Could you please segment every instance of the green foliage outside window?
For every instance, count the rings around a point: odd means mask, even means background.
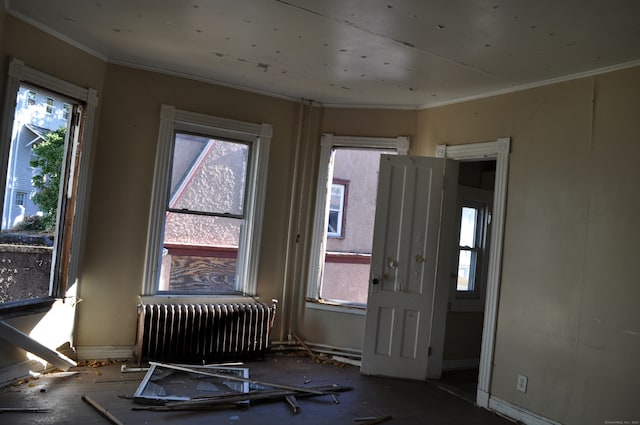
[[[33,201],[39,206],[44,214],[42,223],[48,231],[55,229],[59,192],[66,129],[64,127],[47,134],[44,141],[38,144],[33,147],[33,152],[36,158],[29,162],[31,166],[38,169],[39,173],[32,178],[33,185],[38,191],[33,197]]]

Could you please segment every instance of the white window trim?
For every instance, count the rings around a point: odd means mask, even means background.
[[[71,240],[71,249],[66,287],[69,288],[76,283],[82,249],[84,222],[88,210],[87,183],[89,179],[90,161],[92,146],[92,139],[96,108],[98,104],[98,92],[91,88],[83,88],[27,66],[24,62],[16,58],[11,58],[6,85],[0,128],[0,168],[6,170],[9,154],[12,127],[14,118],[13,113],[17,100],[17,93],[22,82],[42,87],[50,91],[84,103],[84,122],[82,138],[82,159],[78,171],[78,180],[76,192],[75,212]],[[6,173],[0,173],[0,186],[4,188],[6,184]],[[54,285],[53,296],[62,295]]]
[[[336,136],[332,134],[323,134],[321,140],[321,147],[316,195],[316,205],[313,226],[309,270],[307,282],[307,299],[314,301],[319,300],[319,294],[322,269],[321,259],[324,255],[326,244],[327,215],[326,213],[328,185],[332,184],[329,178],[330,173],[329,165],[333,148],[362,148],[385,149],[395,149],[399,155],[407,155],[410,143],[409,138],[403,136],[392,138],[362,137],[348,136]],[[346,312],[352,311],[352,304],[344,305]]]
[[[197,113],[179,110],[170,105],[161,105],[160,122],[149,221],[142,295],[146,301],[156,297],[161,298],[168,297],[181,299],[192,298],[203,298],[202,295],[168,295],[156,294],[161,264],[160,250],[162,249],[163,227],[168,194],[167,188],[170,177],[170,158],[176,130],[192,132],[241,141],[251,142],[252,156],[248,171],[251,177],[247,186],[247,216],[241,237],[240,245],[246,247],[246,259],[240,251],[237,263],[239,268],[238,277],[244,284],[244,292],[251,295],[256,295],[257,284],[258,262],[261,242],[270,140],[272,136],[272,126],[268,124],[255,124]],[[211,297],[222,297],[223,295],[212,294]]]

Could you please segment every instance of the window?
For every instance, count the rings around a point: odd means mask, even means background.
[[[461,211],[458,254],[457,291],[474,292],[478,287],[478,269],[479,263],[478,258],[481,253],[482,247],[482,227],[483,229],[482,211],[480,208],[472,206],[463,206]]]
[[[371,255],[379,163],[381,154],[406,154],[408,147],[408,138],[379,138],[337,137],[327,134],[322,137],[322,145],[310,269],[307,298],[313,302],[310,306],[331,305],[366,306],[369,283],[369,271]],[[349,222],[349,231],[344,225]]]
[[[331,188],[331,192],[328,204],[329,211],[328,214],[328,219],[327,236],[330,237],[339,238],[344,236],[344,219],[346,216],[345,212],[346,208],[347,186],[347,182],[338,183],[335,178]]]
[[[27,102],[15,102],[16,108],[13,113],[3,115],[0,134],[5,135],[0,144],[0,168],[6,170],[0,177],[0,186],[3,190],[2,217],[2,236],[5,247],[0,254],[2,264],[12,263],[12,267],[0,269],[0,311],[32,311],[55,298],[71,296],[76,280],[80,248],[82,223],[85,216],[85,184],[88,174],[88,162],[83,159],[90,155],[91,145],[88,135],[92,133],[92,128],[97,96],[94,90],[81,88],[28,67],[16,59],[12,59],[7,82],[7,95],[15,100],[27,98]],[[40,93],[45,92],[52,105],[52,116],[43,121],[41,112],[29,107],[36,93],[31,86],[37,86]],[[55,119],[62,114],[55,107],[55,100],[68,103],[81,119],[71,127],[67,128],[67,121]],[[33,247],[28,250],[14,246],[12,241],[17,239]],[[35,165],[31,164],[32,160],[43,160]]]
[[[16,195],[15,204],[19,206],[23,206],[25,205],[26,197],[27,194],[24,192],[16,192]]]
[[[54,107],[54,99],[50,97],[47,97],[46,102],[46,109],[45,109],[47,114],[52,114]]]
[[[483,306],[488,267],[488,254],[491,223],[491,213],[490,207],[493,202],[493,186],[479,187],[460,184],[457,191],[457,216],[458,236],[455,248],[454,271],[455,281],[451,288],[452,311],[481,311]],[[468,171],[474,169],[474,162],[462,162],[460,169],[460,181],[469,181],[470,175],[477,177],[478,167],[489,170],[493,168],[495,162],[476,162],[476,173]]]
[[[178,110],[164,104],[162,110],[152,208],[149,226],[148,252],[143,295],[214,295],[255,293],[255,289],[266,176],[266,164],[271,133],[271,126],[245,123]]]
[[[70,105],[66,103],[64,105],[63,103],[62,116],[62,117],[64,120],[68,120],[69,118],[71,109],[71,105]]]
[[[27,106],[32,106],[36,104],[36,100],[37,96],[35,91],[33,91],[29,90],[27,93]]]

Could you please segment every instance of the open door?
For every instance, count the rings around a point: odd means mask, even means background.
[[[436,304],[436,282],[444,187],[457,188],[457,162],[440,158],[394,156],[383,155],[381,159],[371,265],[370,283],[361,373],[424,380],[427,376],[433,318],[439,308]]]

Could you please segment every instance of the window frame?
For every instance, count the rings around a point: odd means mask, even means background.
[[[456,270],[459,270],[459,262],[461,251],[467,251],[472,253],[471,266],[474,268],[469,270],[469,282],[472,286],[471,289],[463,290],[457,289],[457,282],[456,285],[456,296],[459,298],[476,298],[480,297],[480,290],[484,267],[483,266],[484,262],[485,238],[486,217],[488,206],[482,203],[464,199],[458,206],[458,217],[457,215],[458,224],[457,265]],[[460,234],[462,230],[462,212],[464,208],[474,209],[476,213],[474,228],[475,233],[473,246],[464,246],[460,245]],[[473,254],[475,252],[475,259]]]
[[[226,297],[232,295],[256,295],[258,264],[263,221],[269,148],[273,130],[270,124],[256,124],[176,109],[175,106],[162,104],[160,114],[160,126],[158,138],[148,229],[145,266],[142,288],[143,302],[169,297],[198,298]],[[240,245],[246,248],[238,252],[238,270],[237,274],[240,290],[233,294],[211,293],[212,294],[168,293],[158,291],[158,285],[161,269],[164,221],[169,195],[173,146],[176,132],[183,132],[206,135],[216,138],[249,143],[250,152],[246,198],[246,220],[243,228]]]
[[[482,215],[482,229],[475,229],[482,234],[482,240],[476,242],[480,244],[480,252],[477,256],[476,278],[478,283],[473,291],[457,291],[457,274],[450,286],[450,310],[456,312],[475,312],[484,310],[485,300],[488,282],[489,259],[491,246],[488,250],[488,245],[491,239],[494,191],[463,185],[458,185],[457,190],[456,215],[456,226],[460,226],[461,213],[463,206],[469,206],[483,210],[479,215]],[[458,238],[453,246],[454,252],[452,269],[457,273],[460,249],[459,242],[459,227],[458,230]]]
[[[392,138],[345,136],[336,136],[330,133],[326,133],[321,136],[321,147],[316,194],[316,202],[314,216],[307,283],[307,292],[306,296],[307,306],[313,308],[322,308],[326,305],[328,309],[338,308],[345,311],[357,313],[357,310],[365,310],[364,306],[354,307],[353,303],[328,302],[321,299],[320,294],[323,269],[321,259],[325,254],[327,239],[327,230],[326,214],[328,185],[334,183],[329,181],[329,177],[332,173],[332,153],[334,149],[342,148],[365,149],[395,149],[398,155],[407,155],[410,143],[408,137],[402,136]]]
[[[15,199],[14,203],[15,205],[24,206],[26,202],[28,194],[29,193],[20,191],[15,193]]]
[[[82,143],[81,151],[83,160],[76,166],[75,162],[78,146],[74,145],[70,148],[75,150],[71,155],[71,172],[77,175],[69,177],[76,180],[75,193],[75,212],[71,226],[71,232],[64,238],[64,244],[56,255],[62,258],[53,258],[52,261],[65,261],[66,269],[63,275],[54,271],[48,297],[5,304],[0,304],[0,316],[14,316],[34,313],[51,304],[54,300],[63,298],[69,294],[77,281],[80,258],[83,250],[83,231],[88,209],[87,183],[89,179],[93,129],[95,121],[95,114],[98,103],[98,92],[94,89],[81,87],[27,66],[21,59],[11,58],[7,75],[0,127],[0,168],[6,170],[9,158],[15,107],[20,86],[27,85],[38,87],[76,101],[82,105],[81,119],[83,124],[75,126],[77,133],[72,136]],[[0,173],[0,187],[6,188],[6,173]]]
[[[349,181],[344,179],[338,179],[334,178],[332,182],[332,186],[338,186],[342,187],[341,203],[338,212],[338,232],[329,232],[327,227],[327,237],[338,239],[345,237],[346,223],[346,215],[348,200],[348,191]],[[331,211],[330,205],[328,206],[329,214]]]

